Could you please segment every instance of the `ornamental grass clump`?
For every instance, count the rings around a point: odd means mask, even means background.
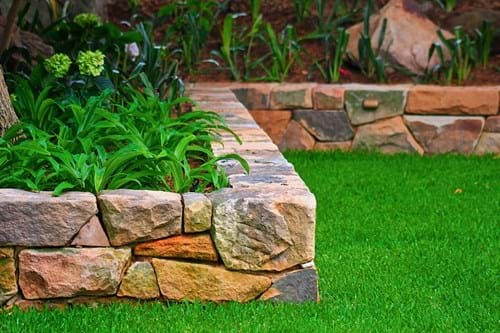
[[[104,69],[104,64],[105,56],[100,50],[92,51],[88,51],[80,52],[77,59],[77,63],[79,67],[79,71],[81,75],[97,77],[101,74]]]

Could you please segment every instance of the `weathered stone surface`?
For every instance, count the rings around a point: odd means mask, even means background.
[[[191,192],[182,194],[184,205],[184,232],[189,233],[206,231],[210,229],[211,223],[212,209],[212,205],[210,201],[204,194],[200,193],[195,193]]]
[[[186,300],[191,301],[211,301],[216,302],[231,301],[246,302],[256,298],[271,285],[271,281],[268,277],[241,273],[227,270],[221,266],[215,266],[158,259],[153,259],[153,265],[157,274],[158,280],[160,286],[161,294],[168,299],[178,301]]]
[[[437,115],[494,115],[498,113],[499,103],[499,97],[498,88],[494,87],[465,87],[417,86],[410,89],[408,93],[408,99],[406,107],[406,113],[412,114]]]
[[[487,132],[500,133],[500,116],[491,116],[486,119],[486,122],[484,127],[484,131]]]
[[[291,121],[279,145],[280,150],[285,150],[289,149],[294,150],[309,150],[313,149],[315,142],[314,137],[301,125],[295,121]]]
[[[487,154],[500,154],[500,133],[494,133],[484,132],[481,136],[477,145],[475,149],[475,153],[478,154],[482,155]]]
[[[8,245],[27,246],[63,246],[68,245],[84,224],[97,213],[96,197],[90,193],[70,192],[54,198],[50,192],[35,193],[21,190],[9,189],[0,189],[0,246]]]
[[[75,238],[70,245],[75,246],[102,247],[111,246],[99,220],[97,216],[93,216],[87,224],[84,225]]]
[[[126,244],[135,242],[162,238],[181,233],[182,229],[182,206],[180,194],[160,191],[136,190],[107,190],[98,196],[98,200],[104,224],[112,246],[120,246]]]
[[[198,260],[217,261],[218,258],[216,250],[209,234],[207,232],[202,234],[192,234],[180,235],[145,243],[138,244],[134,249],[134,255],[157,257],[194,259]]]
[[[293,271],[276,280],[272,285],[260,298],[262,300],[267,300],[277,302],[288,302],[292,303],[315,302],[319,302],[318,281],[317,271],[313,268],[308,269],[305,269]]]
[[[269,136],[275,144],[279,144],[291,120],[292,116],[292,112],[287,110],[265,110],[261,111],[250,111],[250,112],[254,119],[259,125]]]
[[[441,153],[458,153],[467,154],[472,153],[478,141],[482,131],[485,120],[481,117],[465,117],[443,116],[405,116],[405,122],[417,140],[424,149],[426,153],[434,154]]]
[[[340,110],[344,108],[344,97],[345,89],[341,86],[335,85],[321,84],[314,87],[312,91],[314,108],[316,110]]]
[[[401,117],[396,117],[394,118],[382,120],[375,123],[361,126],[357,129],[356,135],[353,141],[352,149],[371,150],[377,150],[381,152],[390,154],[406,152],[407,153],[416,153],[423,154],[423,150],[418,144],[405,126]]]
[[[112,295],[116,293],[126,267],[131,257],[131,249],[93,248],[64,248],[58,249],[22,250],[19,254],[19,285],[26,299],[39,299],[69,297],[84,295]]]
[[[272,110],[303,109],[312,109],[313,106],[312,101],[312,89],[314,86],[314,84],[282,84],[275,87],[271,90],[270,99],[270,107]]]
[[[346,151],[350,151],[352,145],[352,141],[348,141],[344,142],[316,142],[315,147],[314,145],[314,150],[327,151],[333,151],[337,150]]]
[[[14,259],[14,252],[12,248],[0,248],[0,307],[11,298],[15,296],[17,292],[16,269]]]
[[[318,112],[311,110],[295,110],[293,114],[294,119],[298,122],[318,140],[321,141],[347,141],[352,139],[354,135],[353,131],[345,111],[326,111]]]
[[[412,0],[390,0],[381,10],[379,14],[372,15],[370,23],[371,42],[373,49],[377,48],[379,37],[381,33],[384,19],[387,19],[387,27],[383,44],[381,49],[385,58],[390,64],[402,66],[415,73],[423,74],[429,63],[430,68],[440,63],[436,54],[428,62],[428,51],[432,44],[440,41],[437,32],[440,28],[419,12],[417,3]],[[363,22],[349,28],[350,39],[347,48],[347,52],[354,61],[358,61],[358,42],[363,29]],[[446,31],[442,31],[446,38],[451,38],[451,34]]]
[[[156,275],[150,262],[134,262],[129,268],[122,281],[118,294],[118,296],[125,297],[131,297],[141,299],[151,299],[158,298],[160,294],[158,285]]]
[[[363,90],[363,88],[353,85],[346,88],[346,99],[345,103],[347,112],[353,125],[359,125],[369,123],[381,119],[388,118],[403,114],[405,106],[406,94],[406,90],[387,90],[383,88],[367,88],[367,90]],[[363,107],[363,102],[366,100],[376,100],[379,102],[379,106],[374,110],[368,110]]]
[[[262,110],[269,109],[270,105],[269,100],[271,89],[277,84],[260,83],[255,84],[246,84],[240,87],[232,89],[235,95],[242,104],[249,110]]]
[[[210,194],[214,209],[212,235],[216,247],[226,267],[236,270],[268,271],[280,271],[311,260],[314,256],[315,211],[316,203],[314,196],[306,189],[290,189],[286,187],[261,186],[257,188],[223,189]]]

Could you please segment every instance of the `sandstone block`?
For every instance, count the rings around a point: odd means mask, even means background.
[[[309,269],[296,270],[286,274],[282,277],[278,278],[272,285],[260,298],[262,300],[267,300],[277,302],[302,303],[305,302],[319,302],[318,281],[317,271],[313,268],[307,268]]]
[[[312,89],[314,86],[314,84],[282,84],[275,87],[271,90],[270,101],[270,107],[272,110],[295,109],[312,109],[313,106],[312,101]]]
[[[315,147],[314,145],[314,150],[325,151],[333,151],[337,150],[346,151],[351,151],[352,141],[346,141],[344,142],[316,142]]]
[[[151,263],[147,262],[134,262],[129,268],[122,281],[118,294],[118,296],[127,297],[131,297],[139,299],[151,299],[158,298],[160,294],[156,276]]]
[[[285,150],[289,149],[294,150],[309,150],[313,149],[315,142],[314,138],[301,124],[295,121],[291,121],[279,145],[280,150]]]
[[[500,133],[500,116],[491,116],[486,119],[484,130],[486,132]]]
[[[85,224],[74,239],[71,244],[72,246],[93,247],[106,247],[111,246],[108,239],[97,216],[93,216],[87,224]]]
[[[254,119],[269,136],[274,143],[277,144],[280,142],[291,120],[292,116],[292,112],[287,110],[265,110],[261,111],[250,111],[250,112]]]
[[[112,246],[119,246],[131,243],[148,240],[158,239],[181,233],[182,229],[182,208],[181,197],[179,194],[160,191],[136,190],[107,190],[98,196],[98,200],[104,224]]]
[[[443,153],[455,153],[468,154],[472,153],[477,144],[484,125],[484,119],[481,117],[465,117],[443,116],[405,116],[405,122],[417,140],[424,149],[426,153],[434,154]]]
[[[489,154],[500,154],[500,133],[492,133],[484,132],[481,136],[477,145],[475,149],[475,153],[480,155]]]
[[[26,300],[51,298],[72,297],[83,295],[98,295],[102,296],[116,294],[125,269],[131,257],[131,249],[93,248],[64,248],[58,249],[22,250],[19,254],[19,285]]]
[[[344,96],[345,90],[342,86],[325,84],[321,84],[314,87],[312,91],[314,110],[340,110],[344,108]]]
[[[277,84],[260,83],[255,84],[246,84],[240,87],[232,89],[233,92],[240,102],[249,110],[264,110],[270,108],[270,95],[271,89]]]
[[[184,205],[184,232],[189,233],[197,232],[201,232],[209,230],[211,225],[212,211],[212,205],[210,201],[204,194],[200,193],[195,193],[191,192],[182,194]]]
[[[227,270],[223,267],[158,259],[153,259],[153,265],[157,274],[159,284],[162,295],[168,299],[177,301],[190,300],[221,302],[228,301],[246,302],[254,299],[271,286],[271,281],[268,277],[241,273]]]
[[[316,112],[312,110],[295,110],[293,114],[294,120],[298,122],[319,141],[347,141],[353,138],[354,134],[348,118],[344,111],[328,111]]]
[[[190,234],[174,236],[164,239],[138,244],[134,249],[134,254],[141,256],[161,257],[170,258],[179,258],[212,261],[217,261],[218,259],[217,253],[211,238],[207,232],[202,234]]]
[[[69,192],[54,198],[50,192],[35,193],[16,189],[0,189],[0,242],[0,246],[10,245],[39,247],[40,246],[68,246],[72,239],[79,231],[97,212],[96,198],[93,194],[80,192]]]
[[[369,150],[377,150],[381,152],[390,154],[397,153],[413,153],[424,154],[422,149],[411,135],[400,116],[394,118],[382,120],[375,123],[361,126],[357,129],[356,135],[353,141],[352,149]]]
[[[18,290],[17,286],[16,277],[16,269],[14,259],[14,252],[12,248],[0,248],[0,306],[1,306],[10,299],[15,296]]]

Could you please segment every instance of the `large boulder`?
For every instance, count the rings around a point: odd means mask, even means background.
[[[385,37],[382,47],[385,59],[394,65],[402,66],[411,71],[418,74],[423,74],[429,63],[430,68],[440,63],[436,53],[428,63],[428,53],[431,46],[434,42],[439,42],[439,38],[437,34],[439,27],[435,25],[432,21],[425,17],[418,4],[413,0],[392,0],[381,9],[379,14],[372,15],[370,23],[370,29],[372,46],[376,49],[383,24],[384,19],[387,19],[387,25]],[[363,23],[360,23],[348,29],[350,37],[347,49],[349,56],[354,62],[358,62],[358,41],[363,30]],[[448,31],[442,31],[446,38],[451,38],[452,36]]]

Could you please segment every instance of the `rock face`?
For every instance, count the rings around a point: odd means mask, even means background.
[[[126,267],[131,257],[131,249],[93,248],[84,248],[80,249],[70,248],[50,250],[46,249],[40,250],[22,250],[19,255],[19,284],[25,299],[39,299],[69,297],[84,295],[112,295],[116,293]]]
[[[423,146],[425,151],[430,154],[445,153],[454,153],[469,154],[473,152],[483,129],[484,121],[483,117],[464,117],[442,116],[405,116],[405,122],[408,126],[418,142]]]
[[[423,74],[428,64],[428,52],[432,44],[439,41],[437,32],[440,28],[428,19],[420,12],[418,4],[412,0],[392,0],[383,7],[378,15],[372,15],[370,23],[371,42],[374,49],[377,47],[379,36],[382,30],[383,20],[387,18],[387,27],[382,49],[384,51],[386,60],[392,64],[402,66],[415,73],[419,74]],[[358,60],[358,42],[360,35],[363,30],[363,23],[360,23],[348,29],[350,37],[347,50],[354,62]],[[432,67],[440,63],[436,54],[429,60],[429,66]],[[451,38],[450,32],[442,31],[446,38]]]
[[[265,276],[261,276],[229,271],[222,267],[201,264],[189,263],[158,259],[153,259],[153,265],[156,271],[161,292],[163,296],[169,299],[179,301],[185,300],[192,301],[212,301],[216,302],[231,301],[246,302],[254,299],[271,286],[271,280]]]
[[[218,258],[216,250],[209,234],[193,234],[191,235],[183,235],[175,236],[160,240],[138,244],[134,249],[134,255],[157,257],[174,258],[180,258],[200,260],[211,261],[217,262]]]
[[[347,112],[353,125],[359,125],[369,123],[381,119],[393,117],[404,113],[406,98],[406,90],[387,90],[374,87],[373,89],[367,90],[358,89],[354,87],[355,88],[349,88],[346,92],[346,99],[345,103]],[[368,100],[377,101],[379,105],[376,109],[366,109],[364,106],[364,102]]]
[[[354,135],[353,131],[346,114],[344,111],[324,111],[318,112],[310,110],[294,110],[294,119],[297,121],[319,141],[347,141],[352,139]]]
[[[206,231],[210,229],[211,223],[212,209],[212,205],[210,201],[204,194],[198,193],[186,193],[182,195],[184,204],[184,232],[189,233]]]
[[[110,190],[102,192],[98,197],[98,200],[104,224],[112,246],[119,246],[135,242],[162,238],[181,233],[182,229],[182,206],[180,194],[160,191],[132,190]]]
[[[304,303],[303,302],[319,302],[318,281],[317,271],[313,268],[294,271],[286,274],[274,282],[270,289],[269,289],[259,298],[262,300],[269,300],[277,302]]]
[[[270,107],[272,110],[303,109],[310,109],[313,107],[312,102],[312,92],[313,84],[291,84],[289,85],[279,85],[273,88],[271,92],[270,99]]]
[[[429,86],[417,86],[410,89],[408,96],[408,100],[406,108],[406,113],[414,114],[431,115],[495,115],[498,113],[499,101],[498,87],[451,87]]]
[[[232,91],[241,103],[249,110],[262,110],[269,109],[270,104],[269,101],[270,92],[274,84],[258,84],[247,84],[242,87],[232,89]]]
[[[141,299],[151,299],[158,298],[160,295],[159,289],[155,273],[151,263],[147,262],[134,262],[129,268],[121,284],[118,296],[127,297],[131,297]]]
[[[280,271],[311,260],[314,256],[314,239],[316,202],[314,197],[306,188],[291,190],[284,186],[269,187],[268,189],[261,187],[257,189],[223,189],[210,194],[214,208],[212,235],[216,247],[226,267],[237,270],[263,271]]]
[[[315,110],[342,110],[344,107],[344,94],[345,90],[343,87],[325,84],[321,84],[313,88],[313,102]]]
[[[484,131],[488,132],[499,133],[500,133],[500,116],[491,116],[493,117],[488,117],[485,124]]]
[[[352,145],[352,141],[347,141],[345,142],[317,142],[314,147],[314,150],[325,151],[333,151],[337,150],[346,151],[350,151]]]
[[[280,150],[285,150],[289,149],[294,150],[309,150],[313,149],[315,142],[314,137],[302,126],[296,121],[291,121],[279,145]]]
[[[475,153],[478,154],[482,155],[490,153],[496,154],[500,154],[500,133],[492,133],[484,132],[481,136],[481,137],[475,149]]]
[[[97,213],[96,197],[90,193],[70,192],[54,198],[50,192],[33,193],[26,191],[11,189],[0,189],[0,240],[0,244],[5,245],[30,246],[68,246],[72,239],[89,219]]]
[[[93,216],[87,224],[85,224],[70,245],[74,246],[100,247],[109,247],[110,244],[99,220],[97,216]]]
[[[353,142],[352,149],[369,150],[377,150],[381,152],[390,154],[397,153],[416,153],[423,154],[423,150],[413,138],[400,117],[396,117],[390,119],[382,120],[373,124],[364,125],[359,127]]]
[[[283,137],[292,117],[292,112],[287,110],[264,110],[262,111],[251,111],[252,116],[254,119],[266,132],[275,144],[279,144]]]
[[[14,259],[14,253],[13,249],[9,248],[0,248],[0,307],[11,298],[15,296],[17,292],[16,269]]]

